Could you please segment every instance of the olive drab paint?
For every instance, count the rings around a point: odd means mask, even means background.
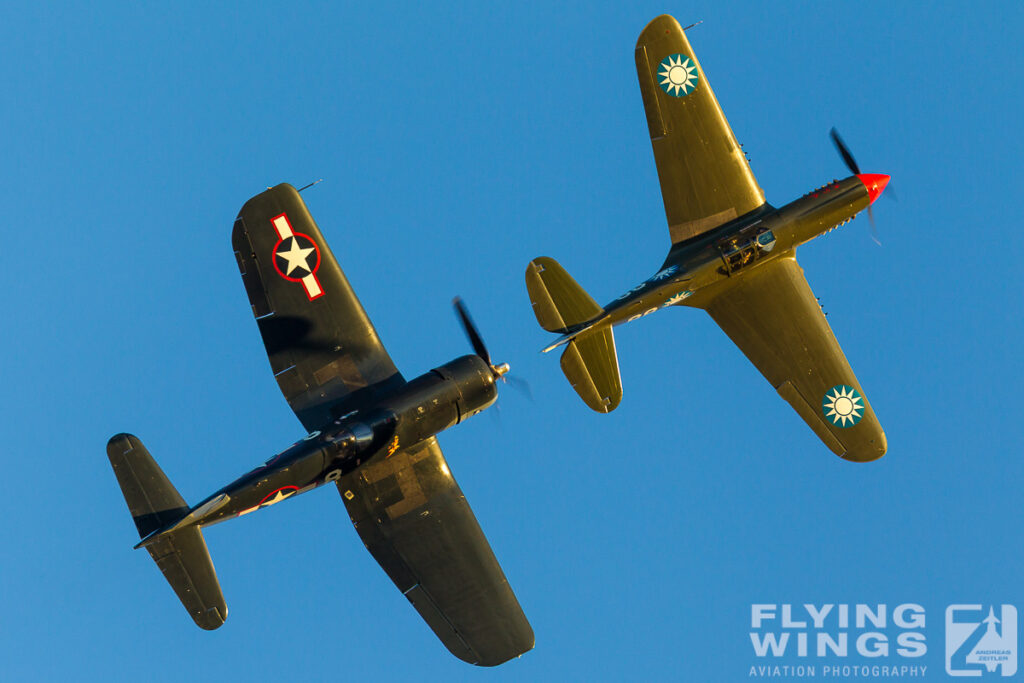
[[[674,18],[664,15],[653,20],[640,34],[635,51],[637,71],[672,244],[666,260],[654,275],[601,308],[553,258],[538,257],[526,269],[526,286],[537,318],[543,329],[560,335],[545,351],[564,345],[562,369],[586,405],[599,412],[609,412],[618,405],[623,393],[611,328],[674,305],[704,309],[827,446],[843,458],[856,461],[874,461],[887,451],[885,434],[795,259],[796,247],[851,220],[875,200],[887,184],[889,176],[861,173],[835,132],[832,137],[854,175],[829,183],[778,209],[767,203],[682,28]]]

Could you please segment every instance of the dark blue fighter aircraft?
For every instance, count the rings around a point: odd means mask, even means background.
[[[216,629],[225,622],[227,609],[201,530],[204,526],[246,515],[327,483],[335,484],[351,520],[367,549],[447,648],[461,660],[492,667],[533,648],[534,634],[442,453],[435,435],[492,405],[497,397],[496,380],[508,371],[508,364],[495,365],[460,300],[455,306],[475,351],[407,382],[398,371],[296,189],[284,183],[255,196],[244,205],[232,230],[235,255],[278,385],[308,434],[289,448],[191,507],[184,501],[138,438],[128,434],[115,435],[108,444],[108,455],[142,540],[137,546],[147,549],[195,622],[204,629]]]

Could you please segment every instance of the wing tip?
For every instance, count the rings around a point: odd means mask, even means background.
[[[208,608],[201,612],[196,612],[191,615],[197,626],[204,630],[211,631],[215,630],[223,626],[226,621],[228,610],[225,603],[222,600],[219,605]]]
[[[495,667],[521,657],[535,647],[535,636],[531,626],[523,614],[522,622],[516,630],[515,639],[508,643],[506,648],[502,648],[480,657],[473,661],[458,657],[478,667]]]
[[[846,451],[841,457],[846,460],[853,462],[872,462],[881,458],[887,453],[887,439],[883,430],[879,429],[878,435]]]
[[[637,40],[636,48],[644,46],[650,41],[646,40],[656,32],[661,32],[670,33],[676,30],[679,34],[683,34],[683,30],[677,19],[671,15],[667,14],[663,14],[656,17],[649,22],[641,32]]]
[[[107,441],[107,451],[108,455],[119,455],[133,448],[132,441],[138,439],[132,434],[123,432],[114,435]]]
[[[262,199],[265,195],[281,193],[281,192],[298,197],[299,193],[294,186],[287,182],[283,182],[267,188],[263,191],[253,196],[245,202],[239,211],[236,217],[236,221],[244,216],[248,209]]]

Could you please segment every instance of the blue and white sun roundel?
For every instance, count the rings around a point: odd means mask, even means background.
[[[675,97],[681,97],[687,95],[696,88],[699,78],[696,63],[688,56],[681,54],[674,54],[666,57],[660,62],[657,76],[660,87],[668,94]]]
[[[840,427],[848,427],[856,425],[862,418],[865,410],[863,398],[855,388],[845,385],[836,385],[826,392],[822,402],[823,415],[833,424]]]

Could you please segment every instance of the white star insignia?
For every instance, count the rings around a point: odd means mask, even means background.
[[[273,505],[290,496],[294,493],[294,490],[290,490],[286,492],[283,490],[279,490],[273,497],[265,501],[262,505],[265,506]]]
[[[287,251],[277,251],[276,256],[285,259],[287,263],[286,275],[290,275],[297,267],[311,272],[312,270],[308,265],[308,255],[316,250],[312,247],[302,248],[297,239],[292,238],[291,248]]]

